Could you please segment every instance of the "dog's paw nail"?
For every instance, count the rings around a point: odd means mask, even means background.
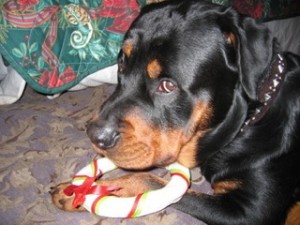
[[[64,205],[66,201],[64,199],[60,199],[58,202],[63,206]]]

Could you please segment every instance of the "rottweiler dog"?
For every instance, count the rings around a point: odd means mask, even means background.
[[[101,108],[96,119],[89,124],[87,132],[97,152],[111,159],[121,168],[133,170],[142,170],[155,167],[163,167],[176,161],[190,168],[199,166],[206,179],[211,183],[215,194],[211,195],[189,191],[174,207],[195,217],[209,224],[236,225],[275,225],[284,224],[290,211],[295,217],[300,214],[299,208],[292,208],[299,199],[300,181],[300,58],[294,54],[282,52],[279,45],[264,25],[260,25],[251,18],[240,15],[232,9],[196,0],[180,1],[176,0],[146,6],[127,32],[118,60],[118,84],[114,92]],[[137,173],[112,180],[100,181],[101,183],[123,187],[114,194],[121,196],[130,196],[165,185],[166,181],[145,173]],[[61,190],[66,186],[62,184],[53,190],[53,200],[58,207],[69,210],[72,198],[65,196]]]

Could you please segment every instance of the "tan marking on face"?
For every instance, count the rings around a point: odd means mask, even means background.
[[[133,44],[131,40],[128,40],[124,42],[123,47],[122,49],[125,55],[129,58],[132,54],[133,48],[134,48]]]
[[[130,169],[143,169],[155,166],[165,166],[175,161],[176,161],[176,154],[174,155],[178,150],[179,142],[178,138],[181,131],[172,130],[172,131],[163,132],[150,124],[137,114],[133,113],[125,117],[123,122],[126,128],[120,129],[121,137],[114,149],[110,149],[106,151],[96,148],[96,151],[109,158],[120,167]]]
[[[113,161],[120,167],[128,169],[143,169],[158,166],[158,167],[165,166],[177,161],[185,166],[190,167],[196,166],[196,155],[198,151],[198,141],[204,134],[209,120],[211,116],[211,108],[208,103],[198,103],[195,106],[192,114],[190,120],[184,128],[168,129],[161,129],[147,121],[140,114],[135,111],[130,113],[124,117],[123,122],[124,128],[120,129],[121,137],[116,146],[112,149],[104,151],[95,147],[97,152],[109,158]]]
[[[160,76],[162,71],[162,67],[158,60],[157,59],[153,59],[147,66],[147,69],[148,75],[151,79],[155,79],[159,77]]]
[[[224,194],[237,189],[241,186],[241,182],[239,181],[221,181],[219,182],[213,183],[212,185],[213,191],[214,189],[214,194]]]
[[[204,103],[200,102],[195,105],[191,117],[187,125],[184,130],[184,134],[183,138],[185,139],[181,148],[180,152],[178,156],[178,162],[185,166],[190,168],[195,167],[197,162],[196,159],[199,150],[198,143],[199,141],[204,135],[208,126],[213,113],[211,105],[208,103]]]
[[[300,224],[300,202],[297,202],[290,210],[288,214],[287,218],[285,222],[285,225],[296,225]]]

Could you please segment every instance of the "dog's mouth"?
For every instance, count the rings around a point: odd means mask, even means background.
[[[105,150],[105,151],[101,149],[96,146],[95,147],[96,152],[110,159],[119,167],[124,169],[135,170],[140,170],[149,168],[153,166],[153,161],[154,155],[151,151],[149,147],[146,146],[142,143],[138,143],[132,146],[127,145],[129,146],[124,145],[124,147],[120,148],[117,147],[109,150],[109,151]]]
[[[166,166],[176,161],[178,157],[178,154],[181,143],[180,142],[182,134],[182,131],[176,130],[166,131],[162,131],[150,125],[138,116],[135,115],[126,117],[125,124],[130,124],[119,129],[117,140],[112,147],[107,146],[103,148],[100,143],[93,143],[96,152],[111,159],[118,166],[125,169],[145,169],[153,167],[161,167]]]
[[[200,104],[195,107],[190,119],[184,127],[176,128],[161,128],[150,123],[137,113],[131,113],[123,117],[122,126],[118,126],[117,130],[110,128],[100,132],[91,125],[88,129],[88,135],[92,142],[97,153],[109,158],[118,166],[125,169],[139,170],[146,169],[153,167],[164,167],[176,161],[190,168],[196,166],[196,157],[198,149],[198,141],[203,136],[208,125],[208,122],[211,115],[211,107],[207,104]]]

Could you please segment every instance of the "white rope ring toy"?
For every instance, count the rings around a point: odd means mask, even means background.
[[[116,218],[132,218],[147,215],[159,211],[180,200],[187,190],[190,185],[190,173],[189,169],[177,163],[173,163],[165,168],[171,173],[171,178],[167,185],[163,188],[146,192],[133,197],[117,197],[109,194],[117,188],[98,185],[94,182],[97,179],[105,173],[117,168],[117,166],[110,160],[106,158],[101,158],[94,161],[79,171],[72,179],[72,184],[65,189],[64,193],[69,196],[75,194],[75,197],[73,201],[73,207],[76,207],[80,205],[90,212],[100,216]]]

